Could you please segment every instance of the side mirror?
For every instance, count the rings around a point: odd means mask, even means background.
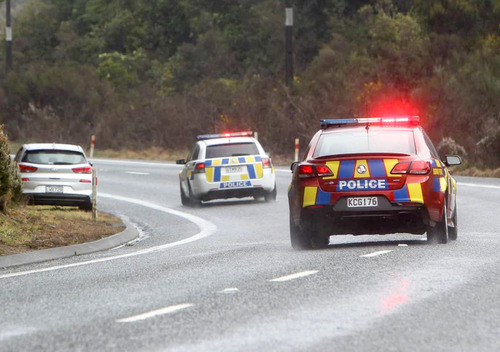
[[[460,156],[456,155],[446,155],[445,158],[444,164],[447,166],[451,166],[460,165],[462,162]]]
[[[176,164],[178,164],[182,165],[186,164],[186,160],[184,159],[178,159],[177,161],[176,159]]]
[[[296,168],[299,163],[300,162],[293,162],[290,167],[291,172],[294,173],[294,172]]]

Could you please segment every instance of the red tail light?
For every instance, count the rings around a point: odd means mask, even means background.
[[[410,166],[411,162],[400,162],[394,166],[391,172],[391,174],[406,174]]]
[[[430,162],[428,161],[413,161],[411,164],[410,170],[410,174],[413,174],[424,175],[430,172],[431,168]]]
[[[88,166],[84,167],[74,168],[71,170],[75,173],[85,174],[89,174],[92,173],[92,167]]]
[[[269,159],[267,158],[262,158],[263,169],[264,168],[271,168],[271,163]]]
[[[19,168],[20,172],[25,173],[35,172],[39,169],[36,167],[30,166],[22,164],[19,164]]]
[[[81,179],[80,182],[81,183],[92,183],[92,181],[90,180]]]
[[[28,182],[29,180],[29,178],[22,178],[23,183],[24,182]]]
[[[196,173],[200,173],[205,172],[205,163],[198,163],[195,165],[194,172]]]
[[[429,161],[415,161],[411,162],[401,162],[395,165],[390,174],[409,174],[424,175],[430,172],[431,166]]]
[[[300,178],[321,177],[328,176],[332,176],[333,174],[329,168],[327,166],[321,165],[313,166],[315,165],[300,165],[298,168],[298,174]]]

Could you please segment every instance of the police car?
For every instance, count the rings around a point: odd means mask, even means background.
[[[230,133],[199,135],[197,141],[186,159],[177,160],[177,164],[185,164],[179,175],[181,200],[183,205],[198,205],[203,201],[218,199],[250,197],[259,198],[263,197],[267,201],[275,200],[277,192],[275,178],[275,171],[270,158],[250,131]]]
[[[400,233],[427,234],[427,241],[443,243],[457,238],[456,182],[446,167],[462,163],[460,157],[449,155],[442,161],[431,141],[419,124],[419,116],[399,116],[393,117],[335,119],[321,120],[321,128],[313,137],[302,160],[291,165],[293,176],[289,190],[290,234],[292,247],[296,249],[319,248],[329,245],[329,235],[351,234],[355,235]]]

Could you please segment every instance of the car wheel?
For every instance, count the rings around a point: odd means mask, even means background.
[[[264,198],[266,202],[275,201],[277,196],[277,188],[275,183],[273,190],[269,192],[266,192]]]
[[[89,212],[93,210],[92,202],[91,201],[87,201],[83,204],[79,205],[79,209],[83,211]]]
[[[194,195],[190,186],[189,187],[189,202],[192,207],[197,207],[201,206],[201,199],[198,197],[194,196]]]
[[[455,204],[455,207],[454,212],[452,220],[454,224],[454,227],[448,227],[448,238],[451,240],[457,240],[458,232],[457,213],[457,209]]]
[[[182,185],[180,185],[180,192],[181,202],[183,206],[187,206],[190,205],[190,201],[188,197],[185,194],[183,190]]]
[[[299,250],[310,249],[312,248],[311,241],[309,237],[300,227],[300,226],[295,225],[291,215],[290,215],[289,219],[290,229],[290,235],[291,245],[293,249]]]
[[[446,200],[445,198],[445,203],[443,207],[443,215],[440,221],[433,227],[429,227],[427,230],[427,241],[432,243],[435,242],[442,244],[447,244],[448,238],[447,213]]]

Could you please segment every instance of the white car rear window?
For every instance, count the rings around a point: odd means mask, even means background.
[[[225,144],[208,146],[206,152],[206,159],[226,157],[234,156],[238,156],[255,155],[260,153],[255,143],[232,143],[230,144]]]
[[[37,164],[60,165],[70,165],[87,163],[87,162],[83,154],[79,152],[68,151],[52,150],[36,150],[32,151],[28,151],[23,157],[22,162],[25,162]]]

